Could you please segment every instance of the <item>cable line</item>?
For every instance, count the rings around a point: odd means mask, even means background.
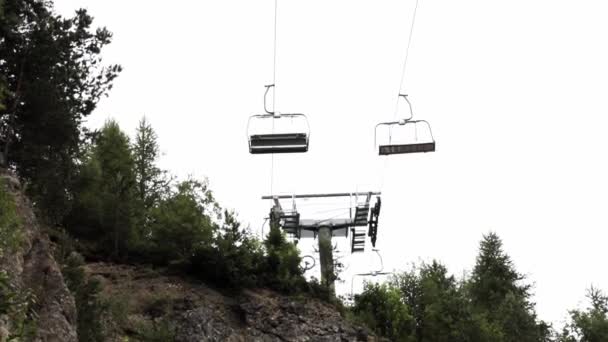
[[[401,96],[403,87],[403,83],[405,79],[406,69],[409,56],[409,51],[411,44],[415,23],[419,1],[420,0],[416,0],[414,10],[412,15],[412,19],[405,53],[404,60],[402,68],[401,77],[399,85],[399,93]],[[396,102],[395,116],[396,118],[399,101],[399,96]]]

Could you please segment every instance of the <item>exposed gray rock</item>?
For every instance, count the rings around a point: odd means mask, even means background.
[[[376,341],[375,337],[368,331],[360,327],[356,327],[345,321],[335,309],[328,305],[317,300],[311,299],[296,300],[265,290],[247,291],[237,299],[238,305],[229,311],[207,307],[200,307],[186,312],[181,315],[178,322],[178,332],[176,341],[190,342],[209,341],[235,341],[277,342],[290,341],[297,342],[320,341]],[[234,323],[235,319],[240,319],[240,324]]]
[[[4,257],[0,262],[0,269],[5,270],[9,276],[11,282],[18,290],[32,292],[36,299],[36,312],[38,317],[36,323],[37,335],[34,341],[55,342],[77,342],[76,321],[76,311],[74,299],[65,284],[60,268],[52,256],[48,237],[42,231],[33,213],[32,206],[21,192],[18,180],[11,174],[0,171],[0,186],[5,186],[14,197],[18,215],[22,219],[22,224],[24,241],[19,250]],[[0,336],[5,332],[10,332],[12,328],[11,323],[0,320]]]

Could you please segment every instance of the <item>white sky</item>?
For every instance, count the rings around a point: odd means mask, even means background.
[[[416,117],[431,121],[438,151],[431,154],[395,156],[385,163],[373,150],[373,127],[378,121],[392,120],[414,0],[309,0],[305,1],[279,0],[278,28],[277,111],[307,113],[312,130],[310,153],[275,157],[274,191],[284,193],[343,192],[383,189],[383,203],[378,242],[387,269],[407,268],[412,261],[439,259],[457,276],[473,267],[481,234],[492,230],[499,234],[516,265],[533,282],[539,316],[560,326],[568,310],[582,304],[586,287],[592,285],[608,290],[608,274],[605,270],[608,191],[607,125],[608,57],[608,3],[603,0],[527,0],[496,1],[480,0],[421,0],[412,42],[404,91],[410,95]],[[55,0],[57,11],[69,15],[76,7],[87,7],[99,23],[114,32],[114,42],[103,51],[107,62],[116,62],[125,67],[109,97],[101,102],[88,124],[98,128],[107,117],[115,117],[130,134],[144,113],[156,128],[163,153],[163,166],[180,175],[209,176],[212,188],[223,205],[237,209],[240,218],[257,231],[270,207],[258,197],[270,193],[270,156],[249,155],[245,131],[248,115],[262,112],[263,86],[272,82],[273,1],[222,0],[184,1]],[[378,267],[372,253],[344,259],[352,272],[365,272]],[[350,289],[350,277],[341,287]]]

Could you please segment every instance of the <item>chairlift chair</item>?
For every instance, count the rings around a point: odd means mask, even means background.
[[[267,85],[264,97],[264,106],[265,114],[259,114],[250,116],[248,123],[247,130],[249,145],[249,150],[251,154],[288,153],[299,153],[308,152],[310,131],[308,120],[305,114],[280,114],[274,111],[268,111],[266,103],[266,98],[269,91],[275,85]],[[271,123],[270,127],[265,127],[259,132],[253,128],[252,122],[256,122],[260,124]],[[280,127],[275,127],[275,124],[279,124]],[[297,121],[300,125],[294,125]]]
[[[405,99],[408,104],[410,110],[410,114],[409,118],[405,118],[397,121],[383,122],[376,125],[375,129],[374,138],[375,146],[378,146],[379,155],[387,155],[413,153],[418,153],[435,152],[435,143],[430,124],[425,120],[413,120],[413,113],[411,104],[406,95],[400,93],[399,97]],[[414,131],[414,140],[408,140],[397,142],[393,142],[393,128],[405,128],[408,127],[412,127]],[[378,128],[381,126],[387,126],[389,130],[388,139],[378,144]],[[419,124],[426,133],[420,140],[419,138]]]
[[[373,251],[378,255],[380,262],[380,269],[378,270],[373,270],[369,272],[361,273],[354,274],[351,279],[351,298],[355,297],[354,296],[354,279],[357,277],[375,277],[385,275],[390,275],[394,273],[392,272],[384,271],[384,269],[383,260],[379,250],[375,248],[371,250]]]

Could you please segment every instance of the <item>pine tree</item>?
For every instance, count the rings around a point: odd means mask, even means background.
[[[102,201],[102,225],[110,229],[112,236],[114,256],[119,257],[135,239],[133,227],[133,202],[135,187],[134,163],[130,148],[128,136],[123,132],[115,121],[111,120],[105,123],[93,152],[95,162],[98,163],[101,174],[100,197]]]
[[[161,170],[157,165],[158,159],[160,155],[159,148],[157,141],[157,136],[154,130],[145,117],[140,120],[137,130],[135,141],[133,145],[133,153],[135,165],[135,173],[137,184],[137,195],[147,211],[157,204],[162,197],[168,191],[168,182],[166,176],[166,171]]]
[[[542,340],[540,323],[537,323],[533,304],[530,300],[531,294],[529,285],[523,283],[525,277],[517,272],[511,258],[503,251],[502,240],[494,233],[490,233],[484,236],[480,244],[479,254],[468,285],[469,293],[475,312],[486,317],[489,323],[498,334],[505,341],[521,342]]]
[[[167,172],[160,169],[157,165],[158,159],[160,155],[156,133],[145,117],[140,120],[136,133],[135,140],[132,147],[135,167],[134,170],[136,182],[136,194],[138,202],[138,209],[137,211],[139,230],[140,228],[142,236],[150,236],[151,233],[149,227],[150,221],[151,209],[158,205],[161,199],[169,193],[169,186],[170,180],[167,176]]]
[[[59,222],[68,210],[70,203],[70,192],[80,151],[79,146],[86,132],[82,126],[82,120],[93,111],[99,99],[108,92],[114,79],[120,71],[120,67],[115,65],[104,67],[100,55],[101,49],[111,42],[111,33],[104,28],[93,29],[91,16],[84,10],[77,10],[73,18],[65,18],[54,13],[51,1],[27,0],[3,0],[3,16],[0,21],[0,74],[4,79],[7,90],[0,113],[0,139],[3,143],[2,152],[7,161],[28,183],[28,191],[44,217],[53,223]]]

